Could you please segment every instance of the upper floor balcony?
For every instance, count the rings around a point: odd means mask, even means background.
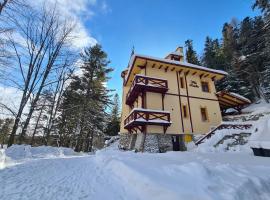
[[[168,90],[168,84],[167,80],[158,78],[150,77],[142,75],[136,75],[126,96],[126,104],[128,105],[132,105],[140,93],[146,91],[151,92],[162,93],[166,93]]]
[[[149,125],[153,125],[162,126],[166,128],[171,125],[170,114],[171,113],[167,111],[157,110],[146,109],[138,108],[134,108],[129,115],[124,121],[124,128],[130,130],[134,129],[135,128],[139,128],[140,126]]]

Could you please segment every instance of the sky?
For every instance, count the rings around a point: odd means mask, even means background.
[[[108,83],[108,87],[116,90],[121,97],[122,81],[120,75],[121,71],[126,68],[130,57],[132,47],[135,46],[135,53],[144,54],[163,58],[168,53],[174,50],[178,46],[184,46],[184,41],[192,38],[195,49],[199,55],[202,55],[206,36],[217,38],[221,38],[221,33],[222,27],[225,22],[230,22],[232,18],[241,20],[247,16],[254,16],[259,14],[258,10],[253,11],[251,7],[254,0],[107,0],[100,2],[95,2],[101,4],[102,10],[94,14],[85,24],[89,32],[103,47],[111,61],[111,66],[115,69],[111,79]]]
[[[133,45],[135,49],[135,53],[143,54],[163,58],[168,53],[175,50],[176,46],[184,46],[184,41],[192,38],[195,49],[199,55],[202,55],[206,36],[214,38],[221,38],[221,33],[222,27],[225,22],[230,22],[233,17],[239,20],[239,21],[248,16],[254,16],[259,14],[258,10],[253,11],[251,7],[255,0],[75,0],[26,0],[31,4],[38,7],[42,6],[44,1],[48,4],[54,5],[56,1],[59,5],[61,15],[69,17],[76,21],[76,40],[74,40],[74,47],[78,49],[78,52],[85,47],[100,43],[107,54],[110,61],[110,67],[114,67],[114,72],[111,73],[111,78],[107,84],[109,89],[113,89],[122,97],[122,79],[120,74],[127,66]],[[0,85],[0,101],[14,105],[18,105],[20,100],[20,93],[13,88]]]

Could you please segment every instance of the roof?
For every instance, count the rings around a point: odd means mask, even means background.
[[[167,56],[171,55],[184,56],[183,51],[183,47],[179,46],[178,46],[175,51],[172,52],[165,57],[169,57]]]
[[[228,75],[228,73],[224,71],[220,70],[217,70],[209,68],[202,66],[197,65],[185,62],[177,61],[168,59],[164,59],[150,56],[139,54],[133,54],[129,62],[128,67],[128,76],[126,77],[126,81],[128,80],[130,73],[132,70],[134,63],[138,57],[139,58],[154,61],[160,62],[166,64],[171,64],[176,66],[189,68],[212,73],[222,75]]]
[[[224,109],[233,108],[242,107],[247,105],[251,103],[251,101],[245,97],[242,96],[242,95],[231,92],[225,91],[221,91],[216,93],[220,104],[220,107]]]

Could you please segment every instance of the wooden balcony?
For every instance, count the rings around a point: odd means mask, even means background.
[[[144,91],[160,93],[166,93],[168,90],[168,82],[166,81],[168,80],[151,77],[140,75],[136,75],[126,96],[126,104],[128,105],[132,105],[140,93]]]
[[[166,129],[163,130],[166,131],[167,127],[171,125],[170,117],[170,113],[166,111],[152,110],[148,109],[134,108],[129,115],[124,121],[124,125],[125,129],[128,129],[129,131],[135,128],[136,129],[137,128],[141,130],[141,127],[147,125],[155,125],[162,126]]]

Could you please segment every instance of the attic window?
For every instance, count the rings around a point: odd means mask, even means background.
[[[204,92],[208,92],[209,93],[210,92],[209,83],[207,82],[202,81],[201,84],[203,93]]]

